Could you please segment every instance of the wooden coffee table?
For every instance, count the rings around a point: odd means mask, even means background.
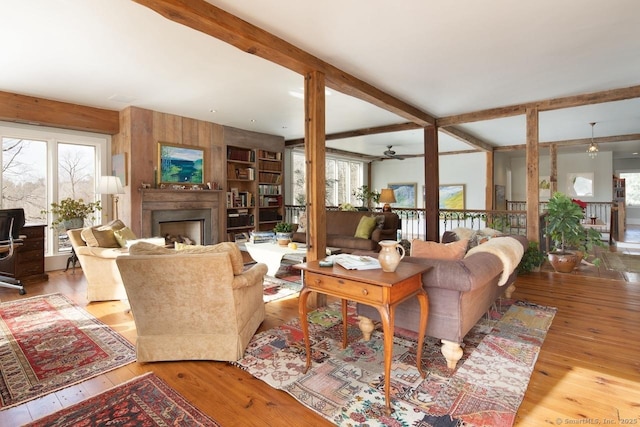
[[[424,379],[425,375],[421,362],[428,315],[428,297],[423,288],[421,275],[432,267],[417,264],[401,262],[394,273],[384,272],[380,269],[370,270],[348,270],[337,265],[329,267],[320,267],[318,260],[293,266],[303,271],[303,286],[299,299],[299,312],[306,350],[306,371],[311,367],[311,350],[308,327],[307,310],[307,300],[310,293],[315,292],[340,298],[342,303],[343,329],[343,348],[347,347],[347,301],[351,300],[373,306],[379,311],[383,327],[384,343],[385,400],[387,414],[391,414],[390,393],[390,381],[393,344],[394,318],[396,306],[407,299],[415,297],[419,300],[421,310],[417,354],[417,368]]]

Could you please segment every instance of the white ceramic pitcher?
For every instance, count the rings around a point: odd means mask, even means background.
[[[386,272],[394,272],[400,262],[405,256],[405,252],[403,246],[396,241],[390,240],[384,240],[379,242],[381,249],[378,258],[383,271]]]

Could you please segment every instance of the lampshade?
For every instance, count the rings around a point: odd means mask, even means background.
[[[396,201],[395,194],[392,188],[386,188],[381,190],[381,194],[379,200],[380,203],[395,203]]]
[[[116,176],[101,176],[97,192],[100,194],[124,194],[124,189],[121,182],[120,178]]]

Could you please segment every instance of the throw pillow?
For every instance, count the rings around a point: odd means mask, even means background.
[[[129,240],[133,240],[138,239],[130,228],[125,226],[124,228],[117,230],[114,231],[114,236],[121,247],[126,247],[127,245],[127,241]]]
[[[362,216],[356,230],[354,237],[368,239],[370,238],[372,233],[376,226],[376,221],[375,217]]]
[[[372,217],[374,217],[376,221],[376,228],[379,229],[383,229],[385,221],[385,217],[384,215],[380,215],[374,216],[373,214]]]
[[[468,240],[465,239],[445,244],[429,241],[425,241],[414,239],[411,245],[411,256],[423,258],[442,260],[458,260],[463,259],[467,249],[468,244]]]
[[[176,245],[176,251],[186,253],[217,253],[226,252],[230,254],[231,262],[234,275],[238,275],[243,273],[244,263],[241,251],[235,243],[231,242],[223,242],[218,244],[205,246],[199,245]]]
[[[81,238],[89,247],[117,248],[121,247],[114,235],[114,231],[124,228],[126,225],[119,220],[114,220],[105,225],[85,228],[81,231]]]

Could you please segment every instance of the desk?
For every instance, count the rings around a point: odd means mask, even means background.
[[[0,261],[0,274],[15,278],[22,281],[48,280],[48,276],[45,272],[44,265],[44,235],[46,224],[27,224],[20,230],[20,234],[25,236],[21,245],[15,247],[14,256],[7,260]]]
[[[391,414],[390,393],[390,383],[395,309],[398,304],[412,297],[418,297],[421,312],[419,329],[417,355],[417,368],[423,378],[425,377],[421,362],[428,315],[428,297],[423,288],[421,277],[423,272],[427,271],[432,267],[409,263],[400,263],[396,271],[392,273],[384,272],[380,269],[368,270],[347,270],[337,265],[330,267],[320,267],[317,260],[293,266],[303,271],[303,286],[299,299],[299,315],[304,338],[306,353],[306,371],[311,367],[311,350],[309,337],[307,313],[307,300],[311,291],[340,298],[342,302],[343,330],[342,348],[347,347],[347,299],[373,306],[379,311],[382,321],[384,340],[385,401],[387,414]]]

